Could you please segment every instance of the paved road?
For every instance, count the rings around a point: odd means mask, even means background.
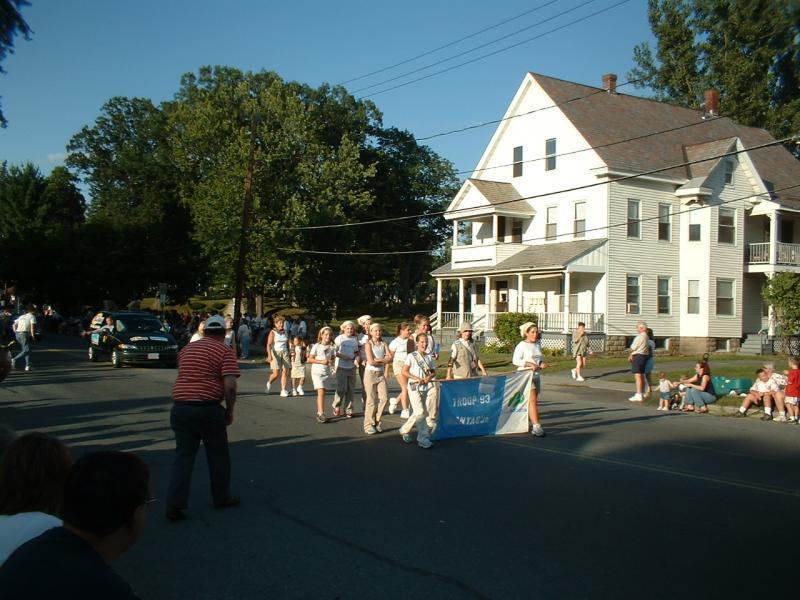
[[[114,565],[145,599],[334,598],[609,598],[797,597],[797,572],[800,427],[720,417],[661,413],[625,402],[626,392],[544,383],[544,440],[522,435],[441,442],[428,452],[399,442],[397,417],[384,417],[391,431],[367,438],[357,420],[342,419],[322,426],[314,421],[313,397],[285,398],[263,395],[264,368],[246,364],[240,384],[240,402],[231,434],[236,491],[244,498],[240,509],[211,511],[204,459],[197,463],[189,520],[174,525],[163,520],[163,503],[155,502],[144,538]],[[163,500],[173,445],[167,419],[173,370],[121,368],[85,362],[78,339],[53,337],[35,351],[35,371],[15,373],[0,386],[0,418],[21,430],[42,429],[61,436],[78,453],[102,447],[134,451],[151,467],[153,494]]]

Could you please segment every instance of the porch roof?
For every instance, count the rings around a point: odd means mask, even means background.
[[[454,269],[451,262],[431,272],[433,276],[443,278],[450,276],[458,277],[468,275],[486,274],[487,275],[512,272],[536,272],[547,271],[551,272],[564,270],[571,262],[605,244],[607,240],[603,239],[581,240],[558,243],[531,245],[527,247],[492,267],[471,267]]]

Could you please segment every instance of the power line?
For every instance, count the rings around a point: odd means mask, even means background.
[[[344,81],[338,85],[343,85],[369,77],[395,68],[414,61],[442,50],[455,45],[461,42],[521,18],[557,2],[557,0],[550,0],[543,4],[497,23],[442,45],[391,65],[376,70]]]
[[[597,1],[598,0],[585,0],[583,3],[568,9],[518,30],[464,51],[436,61],[427,65],[422,66],[398,75],[358,89],[352,93],[355,94],[395,81],[436,66],[453,60],[487,47],[558,18],[564,15],[577,10],[587,5]]]
[[[789,137],[783,139],[740,150],[731,151],[723,154],[697,160],[684,162],[612,179],[559,190],[552,191],[495,203],[493,206],[500,206],[524,200],[529,200],[581,190],[637,178],[695,164],[706,162],[778,145],[791,141],[795,137]],[[444,215],[475,210],[471,207],[461,209],[437,211],[421,214],[396,217],[358,222],[284,228],[290,231],[326,229],[378,224],[412,219],[429,218]]]
[[[484,59],[506,51],[569,27],[611,10],[631,0],[620,0],[614,4],[562,25],[549,30],[538,35],[497,50],[429,74],[363,96],[360,98],[368,98],[391,91],[436,76]]]
[[[278,248],[281,250],[295,253],[325,255],[342,255],[353,256],[382,255],[389,256],[393,255],[425,253],[430,254],[438,249],[407,251],[361,252],[342,252],[324,251],[284,248]],[[795,184],[772,190],[766,193],[750,194],[717,203],[713,206],[721,206],[749,199],[755,197],[767,196],[771,194],[791,189],[800,188],[800,181]],[[606,231],[614,228],[626,226],[632,223],[642,223],[659,219],[664,215],[657,215],[652,217],[629,220],[584,230],[584,232]],[[554,237],[574,236],[574,232],[566,232],[551,236],[542,236],[524,239],[523,242],[550,240]],[[710,204],[670,212],[669,216],[679,215],[697,210],[711,208]],[[502,242],[495,242],[491,244],[480,244],[480,248],[489,248],[506,244]]]

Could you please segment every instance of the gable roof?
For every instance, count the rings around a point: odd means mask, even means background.
[[[696,146],[738,138],[745,149],[776,141],[769,133],[762,129],[740,125],[726,117],[704,118],[703,112],[635,96],[617,93],[607,93],[601,88],[570,82],[534,73],[529,74],[536,81],[610,168],[635,173],[651,171],[668,165],[688,162],[683,149]],[[775,198],[800,201],[800,162],[781,146],[777,145],[747,153],[767,189],[794,188],[776,192]],[[660,176],[673,179],[680,184],[693,177],[692,168],[706,169],[710,163],[702,163],[689,167],[678,167],[660,172]],[[657,135],[649,135],[656,131],[672,129],[677,127],[683,128]],[[625,143],[614,143],[625,139],[632,139]]]
[[[448,263],[431,272],[435,276],[443,276],[457,273],[458,276],[491,272],[495,274],[504,272],[537,271],[561,271],[570,263],[576,259],[600,247],[606,242],[606,238],[602,239],[581,240],[558,243],[540,244],[526,247],[508,258],[493,266],[474,267],[453,269],[452,263]]]
[[[522,200],[522,196],[518,191],[511,183],[482,180],[473,178],[467,180],[488,200],[491,205],[500,207],[501,212],[503,210],[533,214],[534,212],[531,206],[526,200]]]

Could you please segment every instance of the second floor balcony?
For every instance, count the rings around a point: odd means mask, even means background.
[[[753,265],[770,265],[795,266],[800,267],[800,244],[778,242],[774,244],[774,256],[772,256],[772,244],[769,242],[747,243],[745,259],[746,263]]]

